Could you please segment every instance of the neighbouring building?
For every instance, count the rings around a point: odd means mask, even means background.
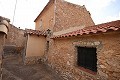
[[[5,39],[4,51],[4,55],[10,55],[18,53],[20,54],[24,52],[25,44],[26,39],[25,41],[26,38],[24,36],[24,30],[16,27],[14,25],[10,24],[9,25],[9,31],[7,37],[7,39]]]
[[[4,51],[3,52],[3,47],[5,43],[5,39],[7,36],[8,31],[8,27],[10,20],[6,18],[0,16],[0,78],[1,80],[2,67],[2,58]]]
[[[3,46],[1,48],[2,54],[0,51],[0,55],[4,56],[2,57],[4,58],[8,56],[12,56],[17,54],[21,55],[19,56],[21,57],[25,56],[23,54],[25,51],[25,43],[26,39],[25,41],[26,38],[24,36],[24,30],[21,29],[16,27],[8,22],[10,22],[10,20],[1,16],[0,17],[0,36],[1,34],[0,38],[1,36],[0,41],[0,46]]]

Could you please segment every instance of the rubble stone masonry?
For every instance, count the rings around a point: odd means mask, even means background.
[[[81,28],[90,26],[94,25],[94,23],[91,17],[91,15],[89,11],[87,11],[84,5],[82,6],[70,3],[63,0],[50,0],[43,10],[38,16],[35,20],[35,29],[38,30],[45,30],[49,29],[53,32],[57,32],[63,30],[69,29],[71,27],[81,27]]]
[[[7,39],[5,41],[5,46],[4,47],[5,53],[14,52],[17,51],[17,53],[21,52],[21,49],[22,51],[25,45],[25,39],[24,34],[24,30],[18,28],[10,24],[9,27],[8,36],[7,34]],[[8,51],[9,51],[10,52],[8,52]]]
[[[84,35],[75,37],[61,38],[56,39],[52,40],[51,41],[50,45],[51,45],[48,52],[46,57],[47,63],[49,66],[56,70],[56,72],[61,74],[62,77],[66,80],[119,80],[120,78],[120,47],[119,49],[120,43],[120,33],[119,31],[115,31],[113,32],[102,33],[94,34]],[[97,72],[93,72],[80,67],[81,66],[77,66],[77,53],[75,45],[76,46],[81,46],[92,47],[96,47],[97,51]]]
[[[3,48],[4,43],[5,35],[4,33],[0,32],[0,79],[1,77],[1,72],[2,68],[1,70],[2,64],[2,60]]]
[[[63,0],[56,0],[55,5],[55,21],[54,32],[63,30],[67,29],[71,27],[76,27],[80,26],[78,27],[82,26],[86,27],[94,25],[94,23],[91,17],[91,13],[90,15],[89,11],[87,11],[84,5],[82,6],[70,3]]]

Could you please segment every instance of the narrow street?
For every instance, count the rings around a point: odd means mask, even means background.
[[[54,70],[53,70],[47,66],[41,63],[42,64],[30,65],[25,65],[21,64],[21,59],[19,57],[13,56],[11,57],[4,58],[3,63],[2,80],[63,80],[59,75],[54,72]]]

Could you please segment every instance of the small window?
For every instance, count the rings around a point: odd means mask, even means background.
[[[40,30],[42,27],[42,18],[40,21]]]
[[[77,53],[78,51],[77,58],[77,65],[85,68],[91,70],[95,72],[97,72],[97,58],[96,54],[97,56],[96,52],[96,48],[82,47],[77,47]]]

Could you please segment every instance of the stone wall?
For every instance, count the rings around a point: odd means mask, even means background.
[[[3,48],[5,37],[5,33],[0,32],[0,79],[1,79],[2,67],[1,69],[2,65],[1,67],[2,63],[2,60]]]
[[[53,30],[54,22],[55,22],[54,19],[55,21],[54,16],[54,0],[52,1],[48,2],[50,3],[44,8],[46,9],[42,9],[44,10],[40,13],[39,17],[35,20],[35,29],[38,30],[47,30],[48,29]]]
[[[30,57],[25,57],[24,63],[25,65],[38,64],[41,62],[41,58],[43,57],[39,56],[32,56]]]
[[[90,15],[89,11],[86,10],[85,6],[82,6],[70,3],[63,0],[50,0],[43,10],[40,14],[35,21],[36,26],[35,29],[38,30],[45,30],[49,29],[54,32],[55,32],[67,29],[71,27],[79,27],[81,28],[90,26],[94,25],[94,23],[91,17],[91,13]]]
[[[24,30],[18,28],[10,24],[9,27],[8,36],[7,34],[7,39],[5,41],[4,49],[5,53],[11,52],[15,52],[16,50],[16,53],[22,52],[20,51],[24,48],[25,44]],[[11,50],[11,51],[10,52],[10,50]]]
[[[0,32],[0,61],[1,59],[1,58],[3,51],[4,40],[4,36],[5,34]]]
[[[52,41],[51,42],[49,50],[46,57],[47,63],[49,66],[56,70],[56,72],[61,74],[62,77],[66,80],[119,80],[120,78],[120,51],[119,45],[120,47],[120,33],[119,31],[113,32],[102,33],[96,34],[86,35],[74,37],[66,38],[61,38],[55,39]],[[81,46],[96,47],[97,49],[97,73],[95,73],[89,70],[87,70],[83,68],[77,66],[77,53],[75,45],[76,46]]]
[[[82,6],[70,3],[63,0],[56,0],[55,5],[55,21],[54,32],[63,30],[67,29],[71,27],[79,27],[77,26],[82,27],[90,26],[94,25],[94,23],[91,17],[91,13],[90,15],[89,11],[87,11],[84,5]]]

